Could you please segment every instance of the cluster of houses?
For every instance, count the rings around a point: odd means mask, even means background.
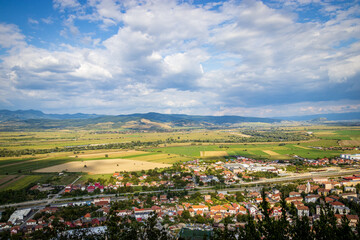
[[[198,159],[182,163],[181,168],[182,168],[181,172],[166,173],[159,173],[155,178],[145,174],[135,177],[129,174],[126,178],[123,173],[116,172],[111,176],[116,181],[105,185],[98,183],[91,183],[87,185],[70,185],[66,186],[64,193],[70,193],[75,190],[87,191],[88,193],[97,192],[101,193],[113,190],[117,190],[122,187],[134,187],[138,186],[145,187],[159,187],[174,188],[177,186],[172,179],[176,176],[179,176],[182,181],[185,182],[184,189],[193,189],[198,186],[205,186],[214,185],[222,180],[223,184],[230,185],[235,184],[255,179],[250,173],[262,172],[266,172],[275,174],[279,176],[285,174],[284,170],[284,165],[276,162],[267,162],[239,156],[233,159],[211,163]],[[335,165],[344,164],[352,164],[357,160],[352,159],[336,158],[332,159],[324,158],[315,160],[303,159],[305,164],[313,166],[323,166],[331,164]]]
[[[246,192],[243,202],[234,201],[236,195],[227,191],[219,191],[215,194],[209,194],[201,195],[201,200],[194,201],[189,194],[182,198],[176,197],[170,197],[164,194],[151,197],[152,207],[145,208],[150,205],[146,199],[138,197],[131,198],[134,205],[131,209],[119,209],[114,213],[118,216],[133,216],[138,221],[146,220],[152,213],[156,213],[161,222],[165,217],[175,224],[177,223],[178,217],[183,215],[186,210],[191,217],[201,216],[206,219],[212,219],[213,223],[218,223],[227,217],[233,217],[236,222],[237,215],[244,215],[249,214],[253,216],[255,220],[262,219],[263,216],[260,210],[260,204],[263,200],[259,191]],[[354,175],[336,180],[321,177],[315,178],[303,185],[298,185],[296,191],[290,192],[288,197],[285,199],[286,203],[295,208],[298,216],[308,216],[312,222],[318,219],[326,203],[331,207],[340,223],[343,216],[346,216],[349,220],[351,228],[357,225],[359,217],[353,213],[352,209],[345,205],[342,199],[346,199],[360,204],[359,196],[356,192],[356,185],[360,183],[360,175]],[[95,211],[100,212],[102,217],[96,217],[100,214],[88,213],[80,218],[73,221],[65,221],[61,218],[57,218],[54,216],[61,206],[43,208],[39,212],[49,213],[47,218],[42,217],[38,219],[27,219],[28,212],[14,212],[8,223],[0,223],[0,229],[10,229],[11,233],[15,234],[21,231],[28,233],[42,229],[46,226],[51,228],[55,220],[63,224],[68,228],[80,228],[106,225],[106,217],[111,206],[111,198],[96,199],[91,202],[83,202],[71,203],[75,206],[89,204],[93,204],[100,207]],[[270,216],[274,218],[280,218],[282,213],[280,205],[281,195],[280,191],[275,189],[266,192],[266,199],[269,203],[271,207]],[[310,211],[309,204],[315,204],[315,211]],[[292,221],[289,215],[289,221]]]
[[[0,231],[9,230],[12,235],[16,234],[20,232],[27,234],[40,230],[43,230],[45,227],[52,228],[54,227],[55,222],[62,224],[69,228],[78,228],[93,227],[103,225],[106,223],[106,215],[109,214],[110,208],[110,198],[99,198],[91,201],[85,202],[79,202],[64,204],[57,206],[46,207],[39,210],[38,213],[45,213],[46,215],[36,219],[33,218],[35,215],[36,210],[29,208],[25,209],[17,210],[10,216],[9,220],[5,223],[0,223]],[[97,215],[101,215],[104,217],[92,217],[92,213],[87,213],[82,217],[73,221],[66,221],[61,217],[55,216],[58,211],[60,211],[61,207],[71,206],[75,206],[92,205],[99,206],[99,209],[95,211],[102,214],[95,214]],[[44,217],[47,215],[48,217]]]
[[[337,158],[330,159],[326,158],[321,158],[323,159],[303,159],[305,165],[314,166],[325,166],[330,164],[335,165],[352,165],[357,162],[359,162],[355,159]]]
[[[266,163],[262,161],[240,156],[233,159],[230,159],[224,162],[220,161],[213,163],[207,163],[201,160],[196,160],[190,161],[186,163],[182,166],[185,171],[192,172],[194,175],[199,177],[204,186],[211,185],[209,184],[219,182],[218,176],[210,175],[206,173],[210,170],[217,172],[220,177],[224,180],[224,184],[229,185],[235,184],[248,179],[250,180],[254,178],[246,175],[246,173],[263,172],[269,172],[273,173],[278,174],[282,172],[277,163],[271,162]]]

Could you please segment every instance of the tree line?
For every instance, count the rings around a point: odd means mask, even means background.
[[[344,216],[339,224],[334,214],[329,205],[324,206],[318,219],[312,223],[308,217],[300,217],[295,211],[292,215],[288,214],[289,210],[285,200],[285,194],[283,194],[280,203],[282,211],[281,216],[277,219],[270,217],[272,209],[266,199],[265,191],[263,190],[261,195],[263,200],[260,206],[262,218],[255,218],[248,213],[238,220],[245,221],[243,226],[235,228],[230,224],[234,222],[233,217],[227,217],[223,219],[224,227],[215,228],[210,236],[205,237],[204,239],[215,239],[240,240],[244,239],[255,240],[286,240],[290,239],[295,240],[320,240],[335,239],[337,240],[360,239],[360,223],[355,228],[349,227],[349,220]],[[31,234],[32,238],[36,239],[38,235],[42,239],[120,239],[149,240],[186,239],[181,236],[174,236],[170,234],[159,220],[157,214],[152,214],[147,220],[140,222],[131,216],[122,217],[116,216],[116,211],[120,206],[115,204],[111,209],[106,222],[106,227],[103,232],[98,233],[94,233],[87,229],[79,229],[74,232],[68,232],[66,227],[60,223],[56,223],[53,228],[46,228],[42,231],[37,231]],[[5,237],[13,239],[21,239],[21,235],[10,236],[8,232],[3,232],[1,237]]]

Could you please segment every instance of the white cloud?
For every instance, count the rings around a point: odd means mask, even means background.
[[[41,21],[45,23],[46,24],[52,24],[54,22],[52,18],[50,17],[46,17],[48,18],[41,18]]]
[[[36,20],[31,18],[28,18],[28,22],[31,24],[37,24],[35,25],[39,24],[39,21]]]
[[[18,47],[22,46],[26,44],[24,40],[25,40],[25,36],[23,34],[22,35],[17,25],[11,24],[6,24],[0,23],[0,46],[4,48],[17,47]]]
[[[309,115],[335,113],[360,112],[360,105],[359,101],[343,100],[339,100],[337,101],[330,101],[308,102],[301,102],[292,104],[274,105],[266,105],[259,107],[244,107],[224,108],[221,110],[214,113],[214,114],[219,116],[226,115],[254,116],[259,117],[277,117],[294,116]]]
[[[67,39],[76,38],[76,45],[60,45],[53,49],[45,49],[26,44],[26,38],[14,24],[0,24],[0,46],[7,49],[7,55],[0,55],[0,83],[8,91],[0,101],[8,104],[19,105],[31,98],[26,104],[33,104],[48,109],[65,109],[69,106],[89,112],[99,111],[116,113],[116,111],[128,112],[141,111],[176,112],[196,114],[230,114],[266,116],[283,115],[294,115],[307,112],[346,111],[346,106],[353,109],[359,99],[358,92],[360,88],[357,79],[360,75],[360,49],[359,45],[360,33],[359,18],[353,15],[359,10],[359,6],[330,8],[328,4],[321,3],[330,20],[299,22],[296,13],[288,8],[275,8],[258,1],[227,1],[216,5],[208,4],[204,6],[174,1],[141,1],[90,0],[81,5],[78,1],[67,1],[54,0],[53,5],[60,12],[64,28],[62,33]],[[278,6],[292,3],[292,9],[309,4],[298,1],[284,2]],[[46,24],[55,21],[49,18],[40,20]],[[81,28],[86,24],[93,32]],[[107,38],[102,34],[105,28]],[[111,32],[115,27],[117,32]]]
[[[76,0],[53,0],[53,3],[54,7],[60,9],[62,11],[64,11],[64,9],[71,8],[69,9],[74,8],[79,8],[81,6],[79,2]]]

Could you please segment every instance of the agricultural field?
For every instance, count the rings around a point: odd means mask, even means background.
[[[108,159],[104,160],[95,160],[80,162],[82,161],[77,161],[71,162],[37,170],[34,172],[60,172],[64,171],[69,172],[82,172],[90,174],[101,174],[118,172],[125,171],[136,171],[147,170],[157,168],[164,168],[172,166],[171,164],[165,164],[152,162],[142,161],[123,159]]]
[[[200,151],[200,156],[203,157],[221,157],[228,156],[228,153],[225,151]]]
[[[155,151],[161,151],[166,153],[178,154],[183,156],[200,157],[211,157],[202,155],[203,152],[220,151],[226,151],[228,155],[232,156],[237,155],[254,158],[275,160],[278,159],[294,159],[294,155],[306,158],[312,158],[335,157],[345,152],[338,150],[322,150],[313,148],[313,145],[318,146],[312,142],[307,143],[293,144],[285,144],[279,147],[280,143],[262,144],[242,144],[220,145],[194,146],[187,146],[167,147],[163,148],[153,149]],[[347,153],[355,153],[360,151],[347,151]]]
[[[98,133],[92,130],[61,130],[57,131],[31,132],[2,132],[0,136],[0,148],[6,148],[11,150],[26,149],[45,149],[58,147],[79,146],[93,144],[125,143],[136,141],[146,142],[163,140],[177,140],[181,141],[204,140],[212,140],[225,141],[229,140],[234,136],[233,132],[216,131],[206,130],[183,131],[173,132],[168,132],[132,133]]]
[[[74,158],[67,157],[65,158],[49,158],[43,159],[27,160],[19,163],[13,164],[3,165],[0,169],[0,175],[4,175],[23,174],[30,174],[35,170],[52,166],[62,164],[67,162],[74,161]]]
[[[104,151],[100,151],[102,152],[97,151],[89,152],[81,154],[82,153],[70,156],[73,157],[77,157],[83,159],[103,159],[104,157],[111,158],[116,158],[130,156],[134,155],[138,155],[147,154],[146,152],[133,150],[128,150],[130,151],[108,151],[110,152]]]
[[[21,175],[16,181],[12,182],[6,186],[2,186],[2,190],[11,190],[9,189],[15,190],[19,190],[25,188],[31,184],[33,183],[37,183],[41,178],[42,180],[42,176],[36,175],[30,175],[24,176],[26,175]]]
[[[118,131],[100,132],[93,130],[66,130],[35,132],[1,132],[0,137],[0,149],[20,150],[27,149],[42,149],[65,148],[75,146],[82,146],[91,144],[98,145],[104,145],[112,143],[153,142],[159,141],[159,147],[141,146],[130,149],[107,149],[54,152],[13,157],[0,157],[0,190],[7,189],[18,189],[26,185],[25,182],[32,184],[38,181],[43,182],[46,178],[66,185],[81,175],[80,182],[91,178],[106,178],[115,171],[135,171],[145,169],[167,167],[174,163],[191,160],[197,158],[213,158],[221,159],[237,155],[259,159],[293,159],[297,156],[309,158],[336,157],[343,153],[359,153],[359,150],[326,150],[316,149],[316,147],[360,146],[360,127],[326,126],[273,126],[269,124],[261,126],[252,127],[250,129],[260,129],[267,132],[273,128],[277,131],[293,132],[295,134],[304,134],[309,133],[311,136],[309,140],[286,142],[235,142],[239,139],[251,139],[252,137],[241,132],[246,129],[245,125],[239,128],[220,130],[212,130],[200,129],[192,130],[186,129],[173,132],[152,132],[134,133]],[[55,173],[65,169],[75,172],[65,177],[60,177]]]

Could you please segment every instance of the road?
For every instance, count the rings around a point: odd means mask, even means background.
[[[47,204],[51,204],[52,202],[56,201],[57,197],[58,199],[60,195],[63,194],[64,190],[65,191],[65,188],[63,189],[59,192],[52,198],[48,200]],[[70,185],[72,185],[76,182],[82,177],[80,176],[74,180]]]
[[[269,179],[250,182],[242,183],[238,185],[234,188],[225,188],[220,190],[229,191],[244,191],[245,189],[250,190],[257,190],[261,189],[260,185],[276,183],[283,182],[288,182],[296,180],[301,180],[310,179],[314,177],[330,177],[348,175],[356,174],[360,174],[360,169],[358,170],[347,170],[336,172],[324,172],[303,174],[299,176],[282,177]],[[59,198],[59,196],[63,190],[50,199],[39,200],[17,203],[2,205],[1,204],[0,209],[7,207],[23,207],[44,206],[52,203],[61,202],[66,203],[84,200],[104,197],[108,197],[115,198],[115,194],[102,194],[87,196],[83,196],[67,198]],[[197,187],[197,190],[189,190],[189,194],[192,194],[196,192],[204,193],[215,192],[216,190],[209,187]],[[161,193],[165,191],[183,191],[186,189],[168,189],[170,190],[149,191],[139,192],[139,194],[144,194]],[[131,195],[134,193],[125,193],[125,194],[116,198],[116,199],[121,200],[125,200],[127,195]],[[257,187],[247,187],[250,185],[254,185]],[[75,183],[78,179],[73,182]]]

